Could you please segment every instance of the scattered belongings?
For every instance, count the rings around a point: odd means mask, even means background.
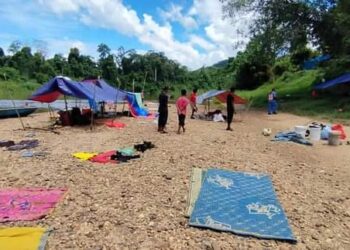
[[[295,126],[294,130],[295,132],[296,133],[300,135],[301,137],[305,139],[306,137],[307,130],[307,126]]]
[[[12,227],[10,228],[4,228],[0,229],[0,243],[1,249],[12,250],[41,250],[46,249],[46,245],[48,237],[51,231],[45,228],[39,227]]]
[[[312,146],[313,144],[304,138],[300,133],[294,132],[280,132],[276,134],[274,139],[271,140],[274,141],[282,141],[289,142],[289,141],[305,145]]]
[[[272,132],[271,128],[264,128],[262,132],[263,135],[266,136],[270,136]]]
[[[109,151],[102,153],[101,153],[89,159],[91,162],[100,163],[117,163],[116,161],[111,159],[112,155],[113,155],[117,152],[114,150],[110,151]]]
[[[345,140],[347,138],[344,127],[342,124],[336,124],[332,126],[332,131],[339,131],[340,133],[340,138],[341,140]]]
[[[60,201],[67,190],[62,188],[60,189],[38,189],[27,188],[23,189],[4,189],[0,190],[0,222],[15,221],[29,221],[43,218],[52,211],[56,204]]]
[[[120,122],[112,121],[108,121],[104,123],[106,124],[105,125],[109,127],[116,128],[121,128],[119,129],[126,127],[126,124]]]
[[[11,140],[0,140],[0,147],[9,147],[15,145],[15,142]]]
[[[329,133],[328,144],[332,146],[336,146],[340,145],[341,132],[339,131],[332,131]]]
[[[267,174],[260,173],[239,172],[219,169],[198,170],[192,171],[189,207],[187,212],[190,217],[189,222],[190,226],[213,229],[213,230],[231,232],[241,235],[254,236],[258,238],[271,239],[288,241],[295,243],[296,241],[282,207],[277,198],[270,178]]]
[[[76,152],[78,153],[73,153],[72,156],[79,159],[83,161],[89,160],[95,156],[99,154],[98,153],[92,152],[93,153],[87,152]]]
[[[145,140],[143,144],[138,144],[134,145],[134,148],[138,151],[142,152],[142,153],[149,149],[151,149],[155,147],[155,146],[152,142],[146,141]]]
[[[16,144],[11,146],[7,147],[7,150],[11,151],[15,151],[19,150],[35,148],[35,147],[39,146],[39,141],[36,139],[32,140],[23,140]]]
[[[25,151],[21,153],[21,157],[29,157],[27,158],[34,157],[40,157],[48,155],[48,153],[46,152],[35,152],[29,151]]]
[[[116,160],[118,162],[126,162],[133,159],[137,159],[140,158],[140,155],[125,155],[120,152],[116,151],[116,154],[114,154],[111,156],[111,160]]]
[[[117,151],[121,153],[125,156],[133,156],[135,153],[135,149],[131,147],[129,147],[125,148],[117,149]]]

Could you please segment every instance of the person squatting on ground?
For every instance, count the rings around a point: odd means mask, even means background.
[[[182,127],[184,133],[185,131],[185,122],[187,107],[190,102],[186,96],[186,90],[182,89],[184,90],[181,90],[181,95],[176,102],[176,104],[178,115],[179,122],[178,131],[177,133],[180,134],[180,130]]]
[[[275,89],[274,87],[268,95],[268,113],[269,115],[273,114],[277,114],[277,94],[275,90]]]
[[[165,128],[167,123],[168,115],[168,89],[166,86],[162,91],[159,96],[159,106],[158,110],[159,114],[158,121],[158,132],[162,133],[166,133]]]
[[[228,94],[226,99],[227,111],[227,126],[226,130],[232,131],[231,124],[233,119],[234,111],[235,113],[234,106],[234,96],[235,90],[232,86],[230,89],[230,93]]]
[[[196,88],[194,88],[192,93],[190,97],[190,102],[192,110],[191,119],[195,119],[194,114],[194,113],[198,111],[198,109],[196,105],[197,96],[196,96],[198,89]]]

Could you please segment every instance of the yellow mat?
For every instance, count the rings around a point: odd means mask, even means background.
[[[85,161],[90,159],[98,154],[98,153],[82,152],[76,152],[78,153],[74,153],[71,155],[81,160]]]
[[[188,198],[188,205],[186,213],[187,218],[188,216],[189,218],[191,214],[200,191],[202,183],[203,170],[199,168],[193,168],[192,171],[190,186],[190,190]]]
[[[5,250],[44,250],[45,248],[47,238],[50,231],[44,228],[38,227],[14,227],[12,228],[6,228],[0,229],[0,249]]]

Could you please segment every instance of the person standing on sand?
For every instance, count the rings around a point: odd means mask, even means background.
[[[187,107],[190,102],[186,96],[186,90],[182,89],[181,91],[181,95],[176,102],[177,111],[178,115],[179,122],[178,131],[177,133],[180,134],[180,130],[182,127],[184,133],[185,131],[185,122]]]
[[[162,133],[166,133],[165,128],[167,123],[168,115],[168,88],[166,87],[165,86],[159,96],[159,106],[158,110],[159,114],[158,121],[158,132]]]
[[[192,109],[191,119],[195,119],[194,117],[194,113],[197,112],[198,108],[197,109],[196,102],[197,96],[196,96],[198,89],[196,88],[194,88],[192,93],[190,97],[190,102]]]
[[[233,119],[234,111],[235,113],[234,106],[234,96],[235,90],[232,86],[230,89],[230,93],[228,94],[226,99],[227,111],[227,126],[226,130],[231,131],[232,131],[231,124]]]
[[[277,114],[277,94],[275,90],[275,89],[274,87],[268,95],[268,115],[275,114]]]

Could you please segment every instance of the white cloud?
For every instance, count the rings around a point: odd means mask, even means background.
[[[47,55],[49,58],[54,56],[54,54],[61,54],[67,57],[71,48],[78,48],[81,54],[87,54],[95,58],[97,58],[96,45],[94,44],[88,44],[81,41],[67,38],[59,39],[54,39],[50,38],[52,39],[46,39],[45,41],[47,44],[48,48],[50,48],[48,55]]]
[[[171,4],[169,9],[167,11],[161,10],[160,12],[164,19],[168,21],[180,23],[185,29],[190,30],[198,28],[198,26],[197,22],[194,17],[187,15],[185,15],[182,13],[183,9],[181,6],[177,5]]]
[[[233,47],[234,43],[242,40],[246,43],[246,39],[241,33],[245,34],[248,30],[247,22],[251,21],[251,16],[240,16],[233,25],[229,19],[222,20],[221,3],[217,0],[194,0],[193,5],[187,13],[179,6],[172,4],[168,11],[161,11],[161,14],[166,21],[164,25],[155,21],[153,17],[145,13],[138,13],[133,9],[125,5],[122,0],[37,0],[41,4],[49,8],[51,11],[60,15],[67,13],[77,16],[78,20],[87,25],[92,26],[115,30],[125,35],[137,38],[140,42],[149,46],[154,50],[164,52],[166,56],[179,62],[193,69],[201,67],[203,65],[210,65],[231,56],[235,55],[237,51]],[[198,28],[203,27],[206,35],[195,33],[189,34],[189,39],[184,42],[178,41],[174,36],[171,24],[168,22],[178,22],[188,31]],[[197,51],[196,46],[201,47],[205,52]],[[65,41],[63,44],[57,44],[58,47],[70,43]],[[241,31],[237,29],[242,27],[246,27]],[[80,43],[83,52],[84,47]]]

